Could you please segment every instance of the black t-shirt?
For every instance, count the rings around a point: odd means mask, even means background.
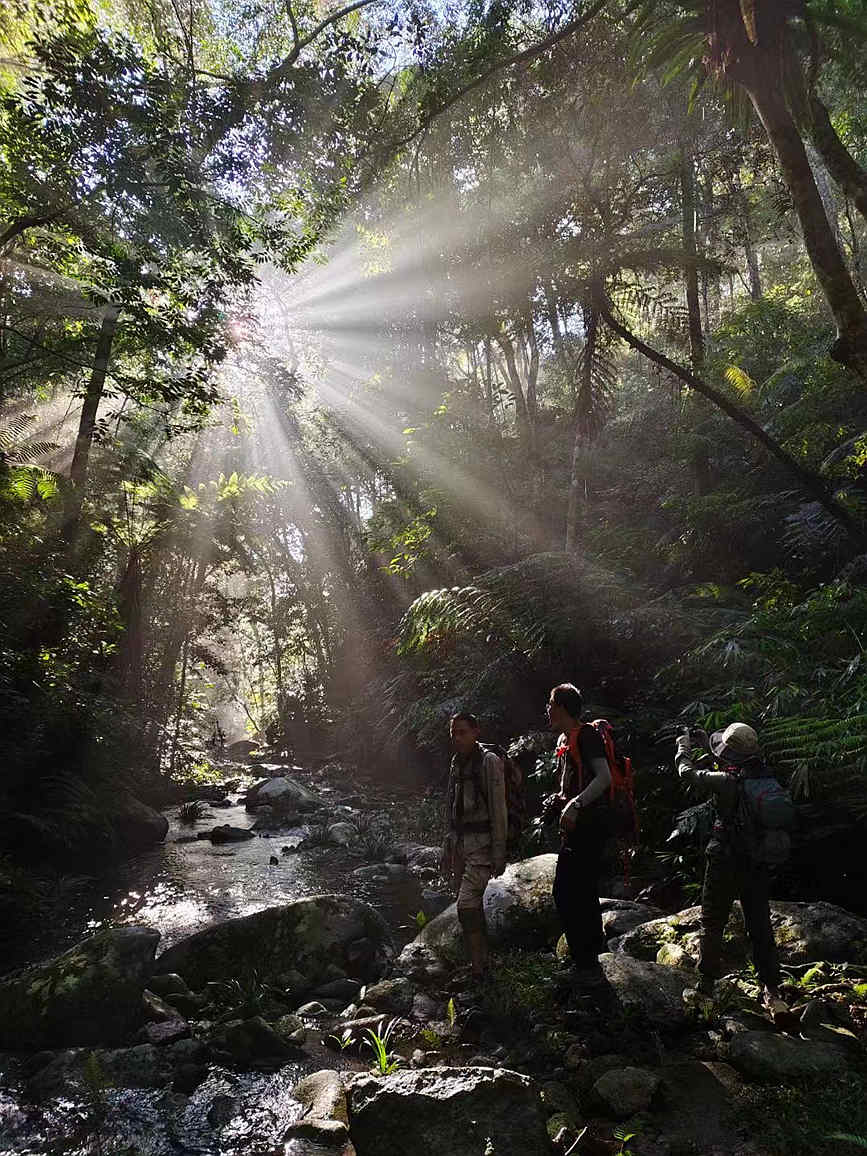
[[[582,775],[579,787],[579,771],[569,751],[563,755],[560,767],[561,777],[561,789],[566,796],[571,798],[590,782],[594,775],[592,759],[606,759],[603,741],[597,730],[589,724],[582,724],[578,738],[578,748],[581,758],[581,769]],[[564,779],[563,772],[568,767],[569,773]]]

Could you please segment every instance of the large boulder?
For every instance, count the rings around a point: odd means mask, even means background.
[[[245,805],[249,811],[261,806],[269,806],[279,813],[285,814],[312,811],[321,805],[321,800],[317,795],[295,779],[281,775],[254,786],[247,793]]]
[[[358,1156],[380,1156],[384,1142],[391,1156],[483,1156],[488,1152],[503,1156],[550,1156],[550,1143],[545,1124],[545,1113],[536,1084],[528,1077],[502,1069],[468,1067],[400,1071],[387,1077],[361,1077],[350,1088],[350,1128]]]
[[[655,1027],[667,1029],[683,1027],[688,1022],[683,1000],[683,990],[696,982],[694,973],[639,960],[625,954],[608,952],[600,956],[600,963],[607,983],[621,1009],[629,1015]]]
[[[138,1027],[143,1013],[142,995],[153,968],[159,933],[148,928],[133,926],[103,931],[81,942],[59,956],[16,972],[0,980],[0,1048],[15,1050],[36,1050],[74,1045],[108,1044],[122,1041],[132,1029]]]
[[[133,853],[147,848],[164,840],[169,828],[169,822],[165,816],[127,792],[121,792],[115,801],[109,815],[109,820],[118,846],[128,853]]]
[[[781,962],[789,965],[822,960],[867,963],[867,920],[831,903],[823,902],[791,902],[773,901],[771,905],[771,918]],[[694,906],[667,917],[641,924],[622,936],[616,949],[640,959],[657,959],[664,944],[679,946],[692,961],[698,960],[701,908]],[[732,970],[741,967],[748,956],[748,945],[740,904],[735,903],[724,937],[724,961]],[[669,953],[669,958],[681,958],[679,953]]]
[[[490,882],[484,895],[484,908],[490,943],[496,947],[539,947],[556,941],[560,931],[560,923],[553,903],[552,888],[557,855],[543,854],[508,866],[504,874]],[[435,973],[462,955],[463,941],[455,904],[451,904],[447,909],[426,924],[418,936],[405,947],[398,960],[398,969],[411,974]]]
[[[326,895],[307,898],[216,924],[176,943],[156,960],[156,973],[177,972],[196,989],[208,982],[256,972],[260,978],[279,983],[293,972],[291,986],[297,987],[299,974],[313,986],[335,965],[365,981],[379,979],[393,955],[390,933],[382,916],[369,905],[343,896]]]

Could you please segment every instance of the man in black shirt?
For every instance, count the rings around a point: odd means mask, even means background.
[[[604,849],[610,833],[609,806],[611,775],[601,738],[593,727],[581,724],[582,701],[580,693],[573,684],[560,684],[551,691],[547,708],[550,726],[559,736],[557,751],[558,760],[561,848],[558,856],[553,892],[554,901],[564,929],[574,967],[579,971],[598,968],[598,956],[606,947],[599,904],[598,888]]]

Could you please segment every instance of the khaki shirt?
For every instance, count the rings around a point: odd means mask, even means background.
[[[463,765],[463,823],[468,824],[485,823],[488,827],[487,831],[464,831],[461,840],[464,855],[480,863],[483,852],[489,851],[491,864],[505,861],[508,822],[503,762],[492,751],[485,751],[479,771],[482,789],[478,791],[470,765]],[[454,768],[450,775],[448,799],[452,800],[454,790],[461,785],[457,782],[458,771]],[[449,827],[453,830],[453,816],[449,814]]]

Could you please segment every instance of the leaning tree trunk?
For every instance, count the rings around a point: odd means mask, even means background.
[[[854,158],[840,139],[831,121],[827,108],[817,96],[812,95],[809,108],[810,116],[807,130],[812,143],[822,158],[832,178],[843,192],[851,199],[862,216],[867,220],[867,172]]]
[[[615,318],[609,305],[600,309],[600,315],[607,325],[632,348],[677,377],[695,391],[708,399],[763,445],[786,469],[796,480],[801,489],[820,505],[859,543],[865,543],[865,529],[852,518],[848,510],[839,502],[820,477],[799,463],[758,423],[728,397],[695,374],[644,342]]]
[[[750,70],[749,81],[742,81],[775,150],[800,221],[809,258],[833,314],[837,327],[837,337],[830,355],[867,381],[867,315],[837,243],[814,177],[803,141],[774,74],[757,67]]]
[[[96,425],[97,412],[103,396],[111,352],[119,315],[119,308],[109,303],[104,311],[91,375],[83,403],[70,471],[70,487],[64,511],[64,535],[69,543],[74,543],[77,536],[92,444]]]

